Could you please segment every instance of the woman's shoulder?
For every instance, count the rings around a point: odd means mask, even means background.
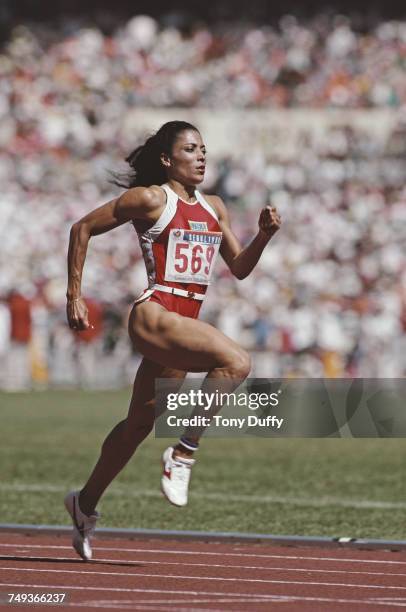
[[[125,192],[124,196],[127,201],[133,201],[146,208],[155,208],[163,205],[166,201],[166,196],[164,190],[159,185],[152,185],[147,187],[143,186],[132,187]]]
[[[223,201],[218,195],[212,194],[208,194],[200,192],[201,195],[215,211],[217,215],[219,218],[223,216],[226,210],[226,209],[225,205]]]

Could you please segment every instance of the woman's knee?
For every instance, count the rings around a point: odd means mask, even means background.
[[[241,349],[239,351],[234,353],[228,363],[226,367],[230,377],[237,379],[243,380],[248,377],[251,370],[251,359],[249,354],[245,350]]]

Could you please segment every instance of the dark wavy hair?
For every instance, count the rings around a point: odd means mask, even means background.
[[[200,131],[195,126],[187,122],[181,121],[170,121],[161,126],[159,130],[148,138],[143,145],[138,146],[129,154],[125,160],[131,167],[130,173],[113,173],[113,179],[111,182],[116,185],[127,189],[139,186],[143,186],[148,187],[152,185],[160,185],[166,182],[167,178],[166,170],[161,161],[161,157],[162,153],[171,154],[174,142],[180,133],[186,130]]]

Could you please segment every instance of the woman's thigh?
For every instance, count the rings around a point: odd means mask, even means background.
[[[179,370],[199,372],[212,370],[214,368],[221,368],[237,359],[241,358],[243,351],[235,342],[228,338],[221,332],[205,322],[185,317],[173,312],[168,311],[156,303],[152,302],[146,302],[133,307],[129,321],[129,333],[134,346],[148,359],[158,364]]]

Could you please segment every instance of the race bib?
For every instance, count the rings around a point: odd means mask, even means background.
[[[222,237],[222,232],[217,232],[197,231],[182,229],[170,229],[167,253],[165,273],[165,280],[186,283],[195,283],[208,285],[215,260],[219,250]]]

